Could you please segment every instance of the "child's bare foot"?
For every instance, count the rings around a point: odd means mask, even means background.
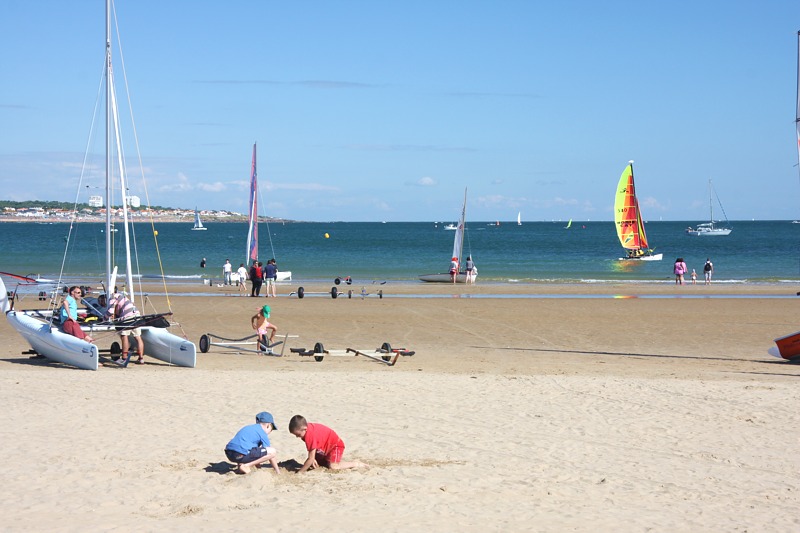
[[[246,474],[250,473],[251,469],[251,467],[247,465],[239,465],[239,466],[236,470],[236,472],[242,474]]]

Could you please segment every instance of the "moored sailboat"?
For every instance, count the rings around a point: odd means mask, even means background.
[[[651,261],[663,259],[663,254],[653,254],[649,247],[638,201],[635,190],[633,167],[633,161],[629,161],[619,180],[615,200],[615,223],[617,235],[621,245],[627,252],[627,256],[619,260],[630,260]]]
[[[685,232],[687,235],[698,236],[727,236],[732,232],[732,228],[717,225],[714,219],[713,206],[713,200],[716,194],[713,188],[712,182],[709,178],[708,184],[709,188],[709,201],[710,217],[709,222],[699,224],[694,228],[688,227]],[[724,209],[717,196],[717,198],[724,215]],[[726,226],[728,222],[726,216]]]
[[[466,226],[466,208],[467,190],[465,187],[464,200],[462,206],[461,216],[455,230],[453,250],[450,260],[456,262],[459,267],[455,277],[455,283],[467,283],[467,272],[462,267],[463,243]],[[453,276],[448,272],[443,273],[429,274],[418,275],[420,280],[426,282],[442,282],[453,283]],[[477,276],[474,272],[470,281],[474,281]]]

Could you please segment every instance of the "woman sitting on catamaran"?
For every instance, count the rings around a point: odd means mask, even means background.
[[[82,297],[82,289],[77,286],[73,286],[68,289],[68,294],[62,303],[62,308],[60,312],[61,328],[63,332],[90,343],[94,342],[93,338],[86,335],[77,322],[78,318],[77,310],[78,304]]]

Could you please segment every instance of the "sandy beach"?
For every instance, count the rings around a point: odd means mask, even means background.
[[[286,296],[296,285],[281,285],[278,299],[226,296],[227,290],[212,286],[213,296],[190,296],[193,286],[176,286],[168,302],[187,337],[196,343],[206,333],[234,339],[250,335],[249,318],[260,305],[269,304],[280,333],[291,333],[288,347],[376,348],[385,342],[417,352],[391,367],[362,357],[327,357],[320,362],[288,352],[281,359],[216,347],[198,355],[197,369],[174,368],[152,359],[124,369],[110,363],[93,373],[29,358],[25,342],[0,319],[1,464],[0,506],[6,531],[130,530],[419,531],[786,531],[800,529],[799,366],[767,355],[773,339],[800,329],[797,312],[800,299],[768,297],[797,292],[791,285],[610,284],[433,286],[420,284],[368,286],[369,297]],[[272,412],[279,427],[271,439],[283,471],[279,477],[265,467],[246,476],[234,474],[222,451],[233,434],[263,409]],[[305,460],[304,444],[286,431],[293,414],[333,427],[346,443],[345,458],[370,463],[370,469],[333,473],[322,469],[299,475],[290,472]],[[152,295],[150,302],[164,312],[168,298]],[[330,291],[330,285],[306,286],[306,292]],[[115,338],[108,335],[96,343],[106,349]]]

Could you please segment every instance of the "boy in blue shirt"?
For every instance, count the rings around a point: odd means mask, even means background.
[[[276,461],[277,451],[270,446],[269,434],[272,430],[277,429],[272,415],[267,412],[260,412],[256,417],[256,423],[246,426],[239,430],[225,448],[225,453],[228,459],[237,464],[236,473],[248,474],[253,467],[268,461],[276,473],[281,473]]]

